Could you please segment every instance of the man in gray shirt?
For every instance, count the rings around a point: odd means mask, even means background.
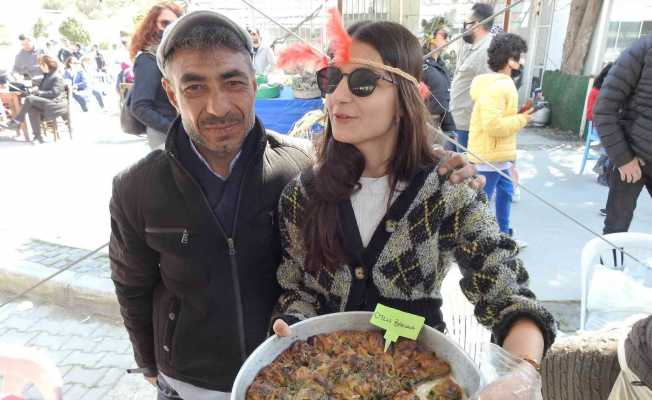
[[[41,52],[35,48],[33,39],[28,36],[21,34],[19,38],[21,45],[21,49],[15,58],[14,66],[12,72],[20,78],[27,76],[31,79],[37,77],[42,76],[42,72],[38,64],[37,58]]]
[[[473,107],[473,102],[470,96],[470,88],[472,80],[478,75],[491,72],[487,62],[488,57],[487,50],[491,42],[492,36],[490,32],[493,25],[493,18],[462,37],[470,46],[466,48],[461,57],[459,65],[455,73],[451,87],[450,110],[456,125],[457,141],[466,148],[468,144],[468,134],[471,114]],[[467,31],[483,20],[494,14],[492,5],[481,3],[475,3],[472,7],[472,14],[465,20],[463,30]]]

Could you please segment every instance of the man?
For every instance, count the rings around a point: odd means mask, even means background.
[[[158,48],[157,63],[162,72],[165,91],[179,115],[169,130],[164,150],[156,150],[115,178],[110,206],[112,230],[109,253],[116,292],[138,365],[149,381],[158,384],[160,399],[228,399],[228,392],[243,361],[266,338],[272,310],[280,293],[275,274],[281,258],[281,249],[276,217],[278,199],[285,185],[312,162],[309,153],[290,138],[266,131],[253,112],[256,86],[253,64],[253,45],[246,31],[221,14],[205,10],[185,14],[167,29]],[[461,181],[475,172],[471,166],[466,166],[450,176],[453,181]],[[445,166],[449,171],[463,165],[459,157],[450,160]]]
[[[98,45],[94,45],[93,48],[94,57],[96,65],[96,71],[99,72],[106,72],[106,62],[103,54],[101,53]]]
[[[14,65],[12,71],[16,78],[26,78],[30,79],[42,76],[42,72],[38,63],[38,57],[42,52],[35,48],[33,39],[27,35],[21,34],[19,38],[21,49],[17,55],[16,54]]]
[[[465,34],[463,38],[470,46],[463,55],[454,76],[451,88],[451,98],[450,107],[456,127],[457,141],[466,148],[468,144],[468,133],[473,104],[470,94],[471,81],[478,75],[491,72],[487,63],[487,50],[491,42],[492,35],[489,33],[493,25],[493,19],[489,20],[483,24],[479,23],[494,14],[493,8],[490,4],[476,3],[472,7],[472,13],[465,21],[463,25],[463,31],[467,31],[475,27],[471,32]]]
[[[262,39],[258,29],[248,29],[249,34],[251,35],[251,39],[253,43],[254,59],[254,63],[256,74],[265,74],[273,68],[275,64],[275,59],[274,55],[272,51],[269,47],[262,45]]]
[[[65,64],[66,61],[72,56],[72,52],[69,50],[70,46],[69,41],[68,43],[67,39],[63,39],[61,43],[61,47],[57,55],[57,59],[58,59],[60,63]]]
[[[433,117],[433,121],[436,126],[441,125],[441,129],[450,137],[454,137],[455,125],[452,115],[449,111],[450,91],[450,79],[444,62],[440,56],[440,52],[432,54],[429,58],[425,60],[423,68],[423,81],[428,87],[431,94],[428,99],[427,104],[428,109]],[[443,28],[436,31],[434,36],[430,43],[430,51],[443,46],[448,41],[448,34]],[[448,142],[444,144],[447,149],[454,149]]]
[[[80,60],[83,56],[82,46],[80,43],[76,43],[73,48],[71,55]]]
[[[638,198],[644,185],[652,197],[652,101],[652,41],[652,33],[638,40],[620,55],[610,70],[601,88],[593,113],[593,121],[608,156],[617,169],[609,177],[609,189],[603,233],[627,232],[630,226]]]

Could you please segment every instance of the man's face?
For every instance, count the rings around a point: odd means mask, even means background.
[[[260,46],[261,39],[259,33],[255,31],[251,31],[251,36],[254,47],[256,47],[256,48]]]
[[[30,39],[20,40],[21,48],[25,51],[32,51],[34,47],[32,42]]]
[[[243,52],[238,52],[223,48],[215,49],[181,49],[175,52],[172,59],[168,60],[163,86],[171,102],[181,116],[184,129],[201,150],[210,152],[214,157],[230,159],[239,151],[247,132],[254,126],[254,104],[256,85],[251,58]]]
[[[434,45],[433,49],[438,48],[446,44],[448,40],[447,40],[445,32],[439,31],[435,34],[435,35],[433,39],[433,45]]]

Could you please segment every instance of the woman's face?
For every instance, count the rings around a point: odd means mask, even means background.
[[[157,26],[157,27],[161,32],[165,30],[165,28],[173,22],[178,18],[175,13],[171,11],[168,9],[163,9],[159,15],[156,22]]]
[[[396,85],[383,79],[378,79],[376,88],[368,97],[358,97],[352,94],[348,85],[348,76],[344,76],[333,93],[326,95],[326,105],[329,116],[334,138],[338,141],[354,145],[359,148],[370,143],[383,143],[397,134],[398,128],[398,94]],[[368,60],[383,64],[380,54],[370,45],[354,40],[351,47],[350,57]],[[388,72],[375,69],[366,65],[350,63],[338,66],[345,75],[359,68],[370,68],[380,75],[395,80]]]

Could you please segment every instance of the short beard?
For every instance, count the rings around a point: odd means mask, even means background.
[[[211,148],[204,140],[194,127],[190,124],[186,124],[182,118],[182,124],[186,132],[190,138],[195,144],[199,145],[205,149],[209,150],[215,157],[222,158],[226,158],[233,153],[229,148],[228,145],[225,145],[220,148]]]

